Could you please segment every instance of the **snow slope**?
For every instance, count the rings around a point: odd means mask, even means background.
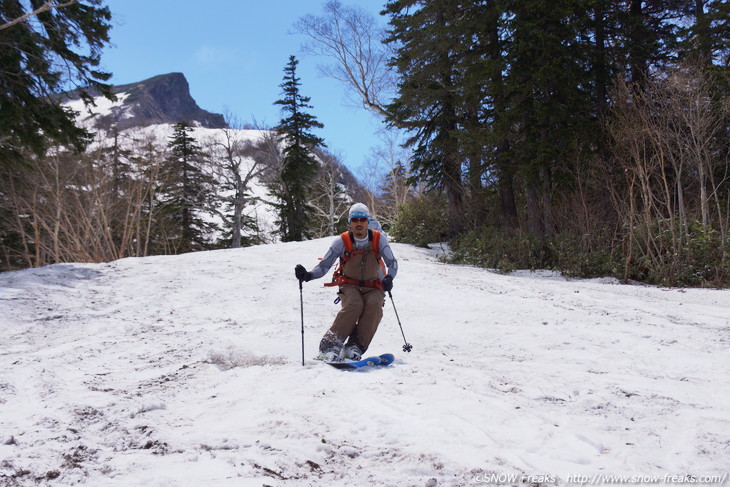
[[[0,485],[179,486],[442,486],[610,483],[609,475],[680,476],[709,482],[706,476],[726,477],[730,467],[730,291],[670,289],[500,275],[481,269],[439,263],[430,250],[394,244],[401,268],[392,294],[413,353],[401,352],[403,342],[390,301],[370,352],[395,352],[395,365],[363,372],[340,371],[312,361],[319,340],[336,313],[333,290],[316,281],[304,284],[306,366],[301,366],[300,295],[292,270],[298,262],[311,268],[329,245],[328,239],[184,255],[126,259],[106,264],[64,264],[0,275]]]

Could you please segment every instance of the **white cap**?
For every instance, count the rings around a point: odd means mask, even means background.
[[[362,218],[363,217],[369,217],[369,211],[368,207],[364,204],[360,203],[355,203],[350,207],[349,214],[349,218],[358,217]]]

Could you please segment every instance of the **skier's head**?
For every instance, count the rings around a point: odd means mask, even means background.
[[[369,210],[366,205],[359,203],[355,203],[350,207],[349,214],[350,227],[356,238],[362,238],[367,235],[369,215]]]
[[[370,215],[368,207],[364,204],[360,203],[355,203],[350,207],[349,214],[349,219],[352,220],[352,218],[368,218]]]

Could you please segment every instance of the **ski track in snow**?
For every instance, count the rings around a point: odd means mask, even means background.
[[[498,275],[483,269],[439,263],[431,250],[393,244],[401,268],[392,292],[412,353],[401,352],[403,342],[390,299],[385,304],[385,316],[369,352],[396,354],[395,365],[356,372],[339,371],[313,361],[318,342],[337,312],[332,288],[322,288],[323,279],[303,284],[306,362],[302,368],[299,290],[292,271],[297,262],[312,268],[331,239],[182,255],[127,259],[105,264],[62,264],[0,275],[0,485],[209,486],[469,486],[490,473],[557,476],[551,484],[566,485],[567,475],[624,474],[712,475],[730,472],[730,291],[669,289],[586,281]]]

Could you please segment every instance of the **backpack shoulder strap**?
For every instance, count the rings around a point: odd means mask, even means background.
[[[351,231],[344,231],[340,236],[343,242],[344,248],[344,256],[345,260],[349,260],[353,250],[353,243],[354,237]]]
[[[385,265],[380,255],[379,246],[380,239],[381,235],[381,231],[373,230],[373,247],[376,259],[380,266],[383,275],[386,275],[386,270]]]
[[[373,250],[376,256],[376,259],[380,259],[379,249],[379,245],[381,233],[379,231],[375,230],[369,230],[371,238]]]

